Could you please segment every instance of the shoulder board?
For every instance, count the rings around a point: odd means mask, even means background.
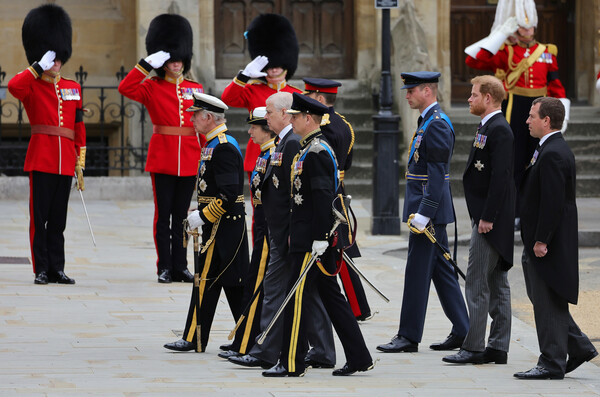
[[[200,84],[198,82],[192,79],[188,78],[184,78],[185,81],[191,82],[196,84]]]
[[[552,55],[557,56],[557,51],[558,53],[557,46],[554,44],[545,44],[547,48],[547,52],[551,53]]]
[[[220,134],[218,135],[219,143],[226,143],[228,142],[227,137],[227,135],[225,134]]]

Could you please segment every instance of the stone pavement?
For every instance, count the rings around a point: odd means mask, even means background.
[[[182,283],[157,284],[155,272],[155,254],[151,234],[153,204],[151,200],[121,201],[90,200],[87,204],[98,245],[93,248],[79,197],[73,196],[70,203],[66,240],[67,274],[76,279],[76,285],[34,285],[27,236],[28,209],[26,201],[0,200],[0,364],[0,396],[73,396],[92,395],[109,396],[168,395],[337,396],[399,396],[574,395],[583,396],[600,394],[600,368],[588,362],[561,381],[518,381],[511,374],[535,366],[538,353],[537,339],[534,328],[514,317],[508,365],[453,366],[442,363],[441,357],[447,353],[428,350],[429,343],[444,339],[451,327],[432,288],[424,336],[418,354],[384,354],[376,351],[376,345],[389,341],[398,328],[405,261],[383,254],[406,246],[406,227],[400,236],[373,236],[369,234],[370,200],[356,200],[353,205],[359,219],[359,242],[364,256],[356,261],[363,271],[392,301],[387,305],[371,291],[367,291],[372,309],[380,313],[360,327],[374,358],[379,360],[373,371],[348,377],[331,377],[331,370],[310,369],[304,378],[263,379],[259,370],[236,367],[217,357],[219,345],[226,342],[228,333],[234,325],[223,297],[220,303],[207,350],[204,354],[170,352],[161,347],[164,343],[178,339],[184,325],[191,285]],[[582,229],[595,230],[599,224],[599,199],[581,199],[579,204]],[[469,234],[463,199],[456,199],[460,235]],[[338,342],[338,367],[345,363],[342,349]]]

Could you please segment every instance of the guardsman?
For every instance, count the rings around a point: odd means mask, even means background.
[[[319,294],[343,346],[346,354],[347,363],[343,367],[333,371],[333,375],[340,376],[349,375],[358,371],[367,371],[373,368],[373,362],[358,325],[350,306],[342,294],[335,276],[335,262],[333,258],[333,249],[330,245],[331,235],[334,218],[331,206],[335,197],[338,183],[338,171],[334,152],[319,129],[322,117],[328,110],[326,106],[311,98],[294,93],[292,107],[288,112],[292,114],[292,124],[294,132],[301,137],[301,150],[296,156],[292,165],[291,195],[290,260],[292,267],[292,276],[290,280],[289,291],[313,256],[320,258],[318,263],[310,269],[295,291],[284,312],[283,335],[283,346],[279,363],[262,374],[267,377],[303,376],[305,371],[305,356],[307,347],[305,328],[311,319],[303,309],[306,296],[310,294]]]
[[[194,93],[194,105],[185,110],[193,113],[191,120],[196,131],[206,137],[207,142],[202,151],[198,175],[197,191],[198,209],[188,215],[189,230],[201,229],[202,246],[199,256],[200,269],[198,278],[194,283],[187,319],[182,339],[163,345],[167,349],[179,351],[195,350],[199,352],[204,352],[208,343],[210,330],[221,291],[224,289],[233,318],[236,322],[241,314],[241,306],[244,280],[248,267],[248,250],[243,193],[244,181],[243,160],[239,146],[236,140],[228,134],[224,112],[228,107],[218,98],[202,93]]]
[[[262,193],[265,175],[272,154],[275,150],[275,139],[276,135],[269,127],[265,118],[266,112],[266,107],[258,107],[248,116],[247,121],[249,128],[248,132],[253,142],[260,146],[261,151],[250,179],[251,203],[254,209],[254,236],[253,247],[247,276],[244,285],[244,293],[241,306],[246,309],[243,314],[244,318],[237,326],[234,340],[229,350],[221,352],[218,356],[226,359],[232,356],[246,355],[254,345],[254,341],[260,330],[260,322],[263,297],[263,281],[269,261],[269,234],[262,202]]]
[[[518,191],[527,166],[539,141],[530,135],[526,122],[531,104],[535,98],[546,96],[559,98],[565,107],[566,113],[562,131],[566,130],[569,117],[570,100],[566,98],[565,90],[559,79],[556,44],[543,44],[536,41],[534,36],[538,21],[536,8],[534,0],[500,0],[496,10],[506,18],[500,25],[500,19],[495,22],[499,27],[491,32],[489,36],[464,50],[467,54],[466,63],[470,67],[496,70],[496,77],[502,80],[508,95],[502,106],[503,112],[513,131],[515,140],[514,173],[515,185]],[[517,199],[515,227],[519,227],[520,218]],[[516,38],[515,42],[505,42],[513,34]]]
[[[149,55],[137,64],[119,84],[119,93],[144,105],[147,109],[153,124],[153,132],[149,145],[145,170],[151,174],[155,208],[153,224],[153,235],[158,258],[157,263],[158,283],[169,283],[173,281],[193,282],[193,275],[188,271],[186,250],[183,245],[182,223],[187,214],[194,189],[200,151],[205,139],[194,131],[190,116],[185,110],[193,104],[193,93],[203,93],[203,85],[183,77],[191,67],[193,37],[192,28],[186,18],[173,14],[161,14],[151,21],[146,38],[146,48]],[[157,76],[147,78],[154,68]]]
[[[11,94],[22,102],[29,118],[32,134],[25,159],[24,170],[29,173],[30,191],[29,209],[30,213],[29,231],[32,260],[36,284],[47,284],[53,282],[72,285],[76,282],[65,274],[64,230],[66,226],[67,210],[72,179],[77,173],[78,189],[83,190],[83,170],[85,166],[86,136],[83,120],[82,95],[80,84],[60,76],[60,69],[71,57],[72,26],[70,18],[62,7],[52,4],[46,4],[32,10],[27,14],[22,27],[22,37],[27,59],[31,66],[18,74],[8,82],[8,88]]]
[[[297,67],[299,47],[294,28],[284,16],[276,14],[259,14],[249,25],[245,35],[248,42],[248,49],[252,60],[233,80],[224,90],[221,99],[230,107],[246,108],[250,112],[257,107],[265,106],[267,98],[277,92],[301,92],[301,90],[288,84],[287,80],[292,78]],[[260,149],[259,145],[254,144],[250,138],[246,147],[244,166],[246,172],[251,173],[254,168]]]
[[[317,100],[328,107],[328,111],[321,121],[321,130],[324,136],[334,151],[338,163],[340,184],[337,193],[345,196],[344,178],[345,172],[351,168],[353,149],[355,141],[355,134],[351,125],[344,116],[336,112],[334,107],[341,82],[319,78],[303,78],[305,85],[305,95]],[[338,257],[340,271],[339,275],[347,298],[358,321],[364,321],[372,317],[371,310],[367,300],[365,292],[360,279],[354,270],[346,266],[343,257]],[[338,229],[338,237],[342,241],[340,246],[344,248],[344,252],[351,258],[360,257],[360,252],[353,236],[353,231],[346,225],[340,225]],[[337,208],[342,213],[350,215],[350,208]]]
[[[406,189],[402,221],[407,222],[410,215],[414,214],[411,225],[420,231],[428,227],[433,228],[437,240],[448,252],[448,242],[446,225],[455,221],[449,178],[449,168],[454,145],[454,131],[450,120],[442,111],[437,101],[438,84],[440,73],[423,71],[423,72],[402,73],[407,102],[411,108],[419,110],[418,127],[413,137],[409,154],[406,178]],[[403,298],[398,332],[389,343],[377,346],[378,350],[391,353],[402,352],[417,352],[422,337],[430,287],[433,282],[445,313],[453,325],[450,335],[443,342],[430,345],[432,350],[452,350],[460,347],[469,328],[469,322],[465,304],[458,281],[456,272],[424,233],[410,233],[409,238],[408,256],[406,265]]]

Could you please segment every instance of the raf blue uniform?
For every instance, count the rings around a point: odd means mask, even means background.
[[[434,227],[436,240],[448,251],[448,242],[446,225],[455,221],[452,199],[449,182],[449,167],[455,139],[453,128],[449,118],[442,112],[438,102],[433,102],[422,114],[411,144],[406,175],[406,189],[403,212],[403,221],[407,222],[410,215],[418,213],[429,218]],[[422,338],[430,286],[433,281],[445,314],[453,324],[451,334],[463,339],[469,328],[468,315],[455,270],[445,259],[439,249],[435,247],[425,234],[410,233],[405,277],[405,281],[398,337],[403,337],[412,342],[412,350],[396,349],[386,349],[385,345],[378,347],[382,351],[417,351],[417,345]],[[406,75],[404,88],[412,88],[424,83],[437,82],[438,73],[419,72]]]

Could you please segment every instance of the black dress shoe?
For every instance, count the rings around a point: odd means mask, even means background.
[[[233,345],[234,344],[224,344],[219,346],[219,349],[223,351],[228,351],[232,349]]]
[[[521,379],[563,379],[565,375],[561,374],[554,374],[545,368],[540,366],[537,366],[527,371],[514,373],[514,377]]]
[[[388,353],[405,352],[418,352],[418,343],[413,342],[403,336],[395,335],[389,343],[377,346],[377,350]]]
[[[439,343],[435,343],[430,345],[430,349],[439,351],[446,350],[453,350],[461,347],[464,341],[464,336],[457,336],[451,333],[443,342]]]
[[[242,355],[241,354],[237,352],[232,350],[227,350],[229,351],[222,351],[218,353],[218,357],[225,359],[229,359],[231,357],[238,356]]]
[[[171,274],[169,270],[168,269],[164,269],[160,271],[158,277],[158,282],[161,283],[171,283],[172,281]]]
[[[484,352],[484,359],[483,363],[489,363],[493,362],[496,364],[507,364],[507,352],[500,350],[495,349],[488,347],[487,346]]]
[[[305,362],[306,367],[319,368],[333,368],[334,366],[334,364],[328,364],[320,362],[317,361],[312,359],[307,358],[306,357]]]
[[[443,357],[442,360],[444,362],[456,364],[480,364],[484,363],[484,352],[475,352],[463,349],[460,349],[458,353],[451,355]]]
[[[236,364],[247,367],[261,367],[264,369],[271,369],[274,365],[263,360],[255,357],[249,354],[241,356],[233,356],[228,358],[229,361]]]
[[[571,357],[567,360],[566,369],[566,373],[571,372],[577,368],[585,362],[587,362],[591,360],[599,354],[596,349],[592,350],[580,356],[575,356]]]
[[[171,279],[174,282],[187,282],[189,283],[194,282],[194,275],[190,273],[187,269],[183,270],[184,271],[178,272],[174,271],[172,274]]]
[[[170,350],[179,351],[190,351],[195,350],[195,346],[194,343],[186,341],[187,340],[181,339],[174,342],[168,343],[164,345],[164,347]]]
[[[303,377],[306,371],[305,368],[301,371],[290,372],[281,364],[279,363],[267,370],[262,372],[263,377]]]
[[[42,271],[42,272],[37,273],[35,278],[34,281],[35,284],[42,284],[44,285],[49,283],[47,273]]]
[[[372,363],[368,365],[358,368],[350,368],[346,362],[343,367],[335,370],[332,373],[333,376],[347,376],[355,373],[356,372],[365,372],[373,369],[374,368],[374,364]]]
[[[67,284],[75,284],[75,280],[71,278],[69,278],[63,271],[59,271],[55,273],[50,273],[48,276],[48,282],[52,283]]]

